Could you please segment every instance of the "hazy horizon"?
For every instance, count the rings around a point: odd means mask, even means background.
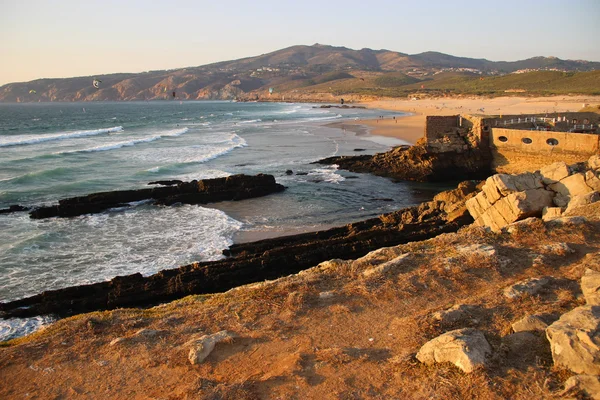
[[[217,4],[182,0],[170,5],[163,1],[148,3],[137,0],[121,3],[112,0],[80,2],[69,0],[50,3],[38,0],[0,2],[0,58],[11,61],[0,64],[0,85],[44,78],[61,78],[184,68],[261,55],[295,45],[311,45],[315,43],[359,49],[363,48],[382,49],[410,54],[435,51],[459,57],[484,58],[493,61],[515,61],[540,56],[575,60],[600,61],[600,48],[597,44],[599,33],[600,2],[593,0],[578,0],[571,2],[552,0],[539,4],[510,0],[503,3],[465,0],[453,2],[433,1],[421,4],[382,1],[367,4],[357,0],[321,2],[310,0],[297,4],[284,4],[274,1],[260,1],[250,4],[239,1],[222,1]]]

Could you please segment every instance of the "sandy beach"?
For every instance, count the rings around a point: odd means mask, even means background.
[[[423,99],[419,100],[399,99],[377,100],[360,104],[373,109],[382,109],[412,114],[407,116],[387,116],[382,119],[349,121],[343,123],[346,129],[355,130],[350,125],[358,126],[362,133],[367,132],[374,135],[394,137],[413,144],[424,135],[425,123],[425,117],[429,115],[453,115],[463,113],[495,115],[512,114],[551,113],[555,112],[578,111],[586,104],[600,104],[600,96],[554,96],[552,97],[509,97],[487,98],[480,97]],[[340,123],[335,127],[343,127]]]

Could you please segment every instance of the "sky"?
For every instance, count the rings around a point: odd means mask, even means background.
[[[0,0],[0,85],[37,79],[96,75],[119,72],[137,72],[195,66],[259,55],[295,45],[311,45],[317,43],[352,48],[385,49],[409,54],[436,51],[462,57],[483,58],[494,61],[513,61],[538,56],[553,56],[563,59],[582,59],[600,62],[600,0],[506,0],[502,1],[440,0],[368,0],[277,0],[144,0]]]

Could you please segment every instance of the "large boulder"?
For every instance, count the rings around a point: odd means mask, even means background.
[[[550,189],[567,197],[571,198],[574,196],[585,194],[593,190],[592,188],[586,184],[585,174],[581,172],[574,174],[569,176],[563,179],[556,183],[549,185]]]
[[[600,306],[600,272],[587,268],[584,273],[581,280],[581,288],[584,296],[586,300],[587,305],[596,306]]]
[[[600,169],[600,155],[593,155],[588,159],[587,164],[590,169],[594,169],[595,170]]]
[[[557,162],[541,168],[540,173],[542,177],[542,182],[547,185],[559,182],[561,180],[569,176],[569,168],[565,162]]]
[[[459,368],[464,372],[469,373],[473,371],[478,367],[485,366],[488,357],[493,351],[482,332],[471,328],[465,328],[448,332],[428,342],[422,346],[416,356],[419,361],[425,364],[430,365],[435,363],[450,362]]]
[[[555,365],[559,365],[579,374],[591,374],[596,375],[600,374],[600,306],[587,305],[578,307],[567,313],[563,314],[559,320],[555,322],[546,329],[546,334],[551,346],[552,355]]]
[[[482,191],[472,198],[466,201],[467,210],[475,220],[476,225],[489,227],[495,231],[499,231],[505,226],[519,220],[534,216],[538,217],[542,215],[542,210],[553,205],[554,192],[545,189],[542,179],[542,175],[538,173],[524,173],[517,175],[498,174],[488,178],[483,186]]]

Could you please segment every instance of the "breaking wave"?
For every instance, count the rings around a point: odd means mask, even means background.
[[[15,137],[0,137],[0,147],[4,147],[24,145],[35,144],[44,142],[61,140],[98,135],[124,131],[122,126],[115,127],[81,131],[69,132],[57,134],[43,135],[22,135]]]

